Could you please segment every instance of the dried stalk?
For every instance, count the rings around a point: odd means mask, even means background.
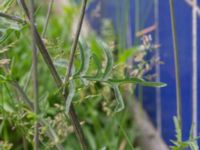
[[[33,104],[26,94],[20,86],[17,81],[11,81],[9,82],[12,86],[17,92],[21,97],[24,102],[29,108],[30,109],[33,111],[34,109],[34,105]]]
[[[43,39],[44,38],[46,33],[49,21],[50,16],[52,9],[54,1],[55,0],[51,0],[49,4],[47,13],[45,23],[42,34]]]
[[[76,32],[74,41],[72,45],[70,56],[69,65],[66,69],[67,71],[66,70],[66,75],[64,80],[64,84],[66,84],[68,81],[71,75],[72,68],[74,60],[75,53],[76,51],[77,45],[79,38],[83,22],[86,8],[87,4],[87,0],[83,0],[83,4],[82,6],[80,18],[78,24],[77,30]],[[64,91],[65,93],[65,90]]]
[[[182,119],[181,115],[182,113],[182,109],[181,92],[180,76],[179,73],[180,75],[179,71],[180,73],[179,66],[179,56],[177,43],[176,26],[175,20],[174,5],[174,0],[169,0],[170,2],[170,7],[171,23],[172,30],[173,42],[174,58],[175,64],[175,68],[176,84],[176,91],[177,97],[176,95],[177,107],[177,118],[180,122],[180,126],[181,125]]]
[[[36,40],[37,45],[43,57],[43,58],[47,65],[54,79],[58,89],[62,89],[63,88],[63,84],[61,79],[56,70],[55,66],[54,66],[49,54],[35,26],[34,25],[35,30]],[[69,113],[69,116],[72,122],[72,124],[74,128],[77,138],[78,138],[81,145],[84,150],[88,149],[87,147],[87,143],[84,136],[82,129],[78,120],[78,118],[75,112],[73,105],[71,105]],[[30,20],[30,15],[28,11],[27,7],[24,1],[25,0],[18,0],[19,5],[20,4],[29,20]],[[66,93],[65,95],[62,95],[62,99],[65,100],[67,97]],[[86,11],[81,11],[84,12]],[[84,15],[83,13],[82,15]]]
[[[36,39],[35,32],[34,23],[35,25],[34,12],[35,12],[34,7],[34,0],[31,0],[30,3],[30,19],[31,27],[32,43],[32,62],[33,70],[32,74],[33,82],[34,101],[34,110],[35,114],[38,114],[39,112],[39,106],[38,97],[39,99],[38,92],[38,78],[37,65],[38,61],[37,54]],[[38,150],[39,148],[39,124],[37,120],[35,124],[34,141],[34,150]]]
[[[10,15],[0,12],[0,17],[2,17],[10,20],[15,21],[19,23],[25,24],[26,22],[26,21],[17,16],[14,16]]]
[[[42,33],[42,38],[46,37],[45,36],[49,21],[49,19],[52,8],[54,0],[51,0],[50,5],[49,3],[48,11],[46,17],[46,19]],[[29,84],[31,79],[31,75],[33,71],[33,66],[31,66],[30,71],[29,69],[28,76],[26,82],[24,86],[24,87],[25,92]]]
[[[78,42],[82,26],[85,14],[85,12],[87,4],[87,0],[83,0],[83,4],[81,9],[81,13],[78,24],[77,30],[76,32],[74,41],[72,45],[71,52],[70,50],[70,55],[69,66],[67,66],[66,71],[66,75],[64,79],[64,85],[68,82],[71,75],[73,65],[74,61],[74,58]],[[87,150],[88,148],[87,143],[84,136],[82,135],[84,135],[82,131],[83,130],[78,130],[78,132],[76,132],[77,136],[78,137],[80,142],[81,142],[82,148],[83,150]],[[64,94],[66,98],[67,97],[66,88],[66,86],[64,86],[63,91],[63,96]],[[74,113],[70,115],[73,115],[75,118],[76,116],[76,114]],[[71,111],[74,112],[76,111]],[[70,114],[70,112],[68,113]],[[72,108],[73,110],[73,107]]]

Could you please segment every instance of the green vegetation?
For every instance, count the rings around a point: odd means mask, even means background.
[[[101,38],[92,31],[86,36],[79,36],[87,0],[83,1],[83,4],[73,1],[69,1],[70,4],[62,6],[58,11],[51,0],[48,8],[45,2],[36,2],[35,12],[31,16],[30,9],[31,3],[26,5],[23,0],[4,0],[0,5],[0,149],[7,150],[49,149],[68,150],[81,149],[103,150],[127,149],[135,149],[133,143],[138,133],[131,119],[131,113],[126,109],[126,91],[131,92],[133,96],[137,85],[155,87],[163,87],[167,84],[154,82],[151,80],[151,76],[145,76],[159,61],[154,55],[149,61],[144,58],[155,50],[154,46],[146,48],[145,45],[140,45],[127,49],[122,49],[122,45],[112,44],[117,40],[111,24],[108,20],[104,20]],[[197,150],[196,139],[191,136],[188,141],[183,142],[181,133],[180,112],[178,117],[175,121],[177,136],[177,141],[173,141],[174,145],[172,150],[181,150],[187,147]],[[37,45],[37,59],[34,60],[32,49]],[[136,62],[132,67],[126,64],[127,60],[132,59]],[[35,128],[39,131],[39,147],[35,144],[37,140]],[[178,113],[180,110],[180,100],[178,100]],[[37,105],[39,106],[38,110],[34,110]],[[35,80],[38,80],[38,87]],[[38,89],[33,89],[36,85]]]

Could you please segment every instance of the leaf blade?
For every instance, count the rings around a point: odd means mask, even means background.
[[[115,108],[114,112],[116,113],[122,111],[125,107],[124,100],[123,99],[120,91],[118,85],[113,85],[112,87],[114,91],[116,100],[117,102],[117,106]]]
[[[86,74],[89,68],[90,60],[91,53],[90,49],[86,46],[85,42],[80,40],[79,43],[81,58],[81,65],[79,69],[74,75],[75,76],[79,76],[77,75],[84,76]]]
[[[109,77],[112,71],[114,62],[113,60],[113,56],[111,51],[105,43],[99,40],[98,43],[99,45],[102,49],[103,50],[106,57],[106,67],[103,74],[102,78],[103,80],[107,80]]]
[[[75,91],[75,85],[74,80],[70,80],[69,83],[69,93],[66,100],[65,109],[65,110],[68,115],[72,101],[75,94],[76,89]]]

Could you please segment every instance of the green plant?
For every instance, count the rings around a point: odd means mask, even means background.
[[[45,36],[49,17],[48,13],[43,33],[43,40],[39,33],[41,28],[40,24],[36,25],[37,18],[34,19],[33,15],[37,16],[40,12],[40,8],[34,13],[33,4],[31,5],[32,11],[26,5],[25,0],[19,0],[18,2],[24,13],[21,12],[12,0],[6,0],[2,5],[2,12],[0,15],[2,20],[1,25],[2,32],[1,39],[1,59],[0,64],[1,68],[0,72],[1,92],[1,130],[2,139],[5,147],[11,148],[10,142],[15,146],[22,141],[24,149],[38,148],[45,149],[57,149],[61,150],[66,148],[71,149],[78,149],[79,147],[72,133],[75,133],[83,149],[90,149],[111,148],[117,149],[120,141],[125,140],[129,148],[134,149],[130,142],[135,136],[129,137],[124,129],[125,123],[129,120],[128,113],[125,111],[118,114],[117,112],[122,111],[125,106],[120,90],[123,84],[139,84],[145,86],[162,87],[166,84],[146,81],[140,77],[134,76],[127,76],[123,73],[125,66],[118,67],[115,61],[111,50],[108,45],[98,38],[79,40],[80,33],[85,12],[87,0],[83,1],[80,18],[74,40],[73,44],[71,44],[72,37],[69,34],[65,46],[60,39],[55,40],[55,28],[65,30],[64,26],[60,26],[52,27],[56,21],[48,26],[52,31]],[[117,63],[121,63],[138,49],[133,47],[131,54],[124,53]],[[8,15],[9,8],[13,8],[19,17]],[[30,48],[30,43],[26,39],[30,40],[32,44],[33,54],[33,59],[31,59],[32,54],[26,50]],[[107,114],[112,115],[112,120],[106,117],[102,112],[107,112]],[[84,121],[80,123],[76,117],[82,115]],[[60,49],[67,49],[72,45],[71,51],[62,52]],[[34,76],[34,82],[29,82],[30,74]],[[119,137],[114,137],[118,129],[120,127]],[[37,57],[36,47],[42,55]],[[66,13],[74,9],[72,8],[65,8]],[[16,136],[11,135],[12,131],[10,128],[14,130]],[[29,27],[32,32],[31,40],[29,33]],[[79,41],[79,52],[76,51],[78,42]],[[48,34],[53,40],[53,42],[47,38]],[[48,67],[43,66],[43,59]],[[47,48],[55,50],[53,52],[47,50]],[[49,77],[49,71],[54,80]],[[74,109],[74,104],[76,107],[77,115]],[[131,126],[126,129],[132,131]],[[19,145],[16,149],[23,149]],[[69,23],[69,28],[74,25]],[[51,58],[49,53],[55,57]],[[75,4],[74,8],[79,8]],[[64,58],[69,57],[69,61]],[[120,72],[115,72],[117,68]],[[108,139],[112,136],[113,140]],[[32,140],[35,135],[35,141]],[[62,38],[65,40],[66,35]],[[13,43],[14,39],[17,42]],[[103,130],[100,130],[103,125]],[[67,34],[68,31],[63,32]],[[50,3],[50,9],[52,8]]]
[[[171,150],[183,150],[187,148],[190,148],[192,150],[198,150],[197,139],[198,141],[199,137],[194,138],[192,134],[193,128],[191,128],[190,135],[189,139],[186,141],[182,141],[182,130],[179,120],[175,117],[174,116],[174,121],[176,132],[176,137],[177,141],[173,141],[171,142],[175,145],[170,147],[173,149]]]
[[[197,141],[198,137],[193,137],[192,131],[193,133],[193,128],[192,126],[190,136],[188,141],[183,141],[182,138],[182,119],[181,112],[182,114],[181,106],[182,108],[181,93],[181,89],[179,72],[180,68],[179,67],[179,57],[177,41],[176,31],[176,27],[174,11],[174,0],[170,0],[170,5],[171,23],[173,37],[174,53],[175,68],[176,76],[176,89],[177,99],[176,97],[177,105],[177,117],[174,117],[174,121],[176,133],[176,140],[178,141],[173,141],[171,142],[175,145],[171,147],[173,148],[171,149],[176,150],[184,150],[184,149],[189,147],[190,148],[193,150],[198,150],[198,148]]]

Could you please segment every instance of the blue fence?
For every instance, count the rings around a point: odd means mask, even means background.
[[[159,90],[148,88],[144,88],[143,95],[144,106],[151,118],[155,126],[161,126],[161,133],[167,144],[173,144],[169,141],[175,138],[175,134],[173,118],[176,114],[176,101],[175,78],[175,71],[173,57],[173,48],[169,7],[169,0],[123,0],[125,1],[117,0],[97,0],[92,2],[92,3],[88,10],[89,14],[99,5],[101,6],[101,17],[106,18],[110,18],[114,22],[116,31],[124,38],[127,39],[126,46],[134,45],[137,40],[135,37],[135,32],[155,24],[159,25],[156,31],[152,35],[155,41],[159,42],[161,45],[159,52],[160,58],[165,63],[156,69],[159,71],[161,81],[169,85],[165,88]],[[175,6],[176,26],[178,42],[178,46],[180,57],[179,63],[180,63],[181,93],[183,104],[182,103],[183,128],[183,139],[187,140],[188,138],[192,122],[192,64],[192,8],[185,0],[175,0]],[[88,17],[93,27],[98,30],[101,27],[99,18],[95,18],[88,15]],[[200,28],[198,25],[198,36],[200,36]],[[198,65],[198,72],[200,75],[200,65]],[[128,22],[125,16],[128,11]],[[198,23],[200,26],[200,16],[198,19]],[[198,97],[200,97],[200,89],[198,92]],[[126,28],[125,35],[119,33],[123,33]],[[200,132],[200,126],[198,126],[198,132]],[[198,38],[198,49],[200,42]],[[200,83],[200,78],[198,78],[198,82]],[[200,114],[197,119],[200,120]],[[198,4],[200,4],[200,0],[198,0]],[[200,109],[200,101],[198,104]],[[197,56],[200,56],[199,51]],[[200,113],[198,109],[198,114]]]

